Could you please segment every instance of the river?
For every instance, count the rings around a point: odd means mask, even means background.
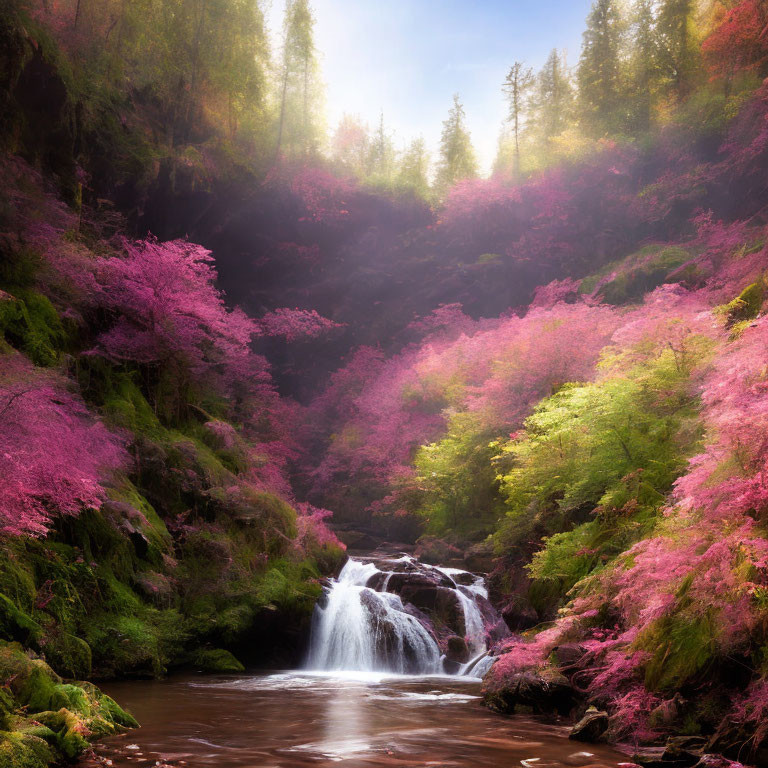
[[[524,716],[501,717],[482,707],[479,683],[478,679],[440,676],[416,677],[354,673],[313,674],[288,672],[247,676],[184,676],[161,681],[129,681],[107,684],[103,688],[136,716],[143,726],[122,736],[105,739],[98,747],[97,756],[84,760],[81,767],[110,764],[115,767],[173,765],[188,768],[293,768],[305,767],[374,768],[394,767],[467,768],[489,767],[556,768],[563,766],[617,766],[628,759],[606,746],[580,744],[567,739],[568,725],[547,724]]]
[[[582,745],[567,738],[569,724],[557,725],[520,716],[505,719],[482,707],[480,674],[492,661],[486,651],[503,621],[488,600],[484,577],[459,570],[426,565],[407,555],[350,558],[337,578],[330,581],[315,610],[306,671],[230,676],[185,676],[163,680],[108,683],[103,688],[140,721],[142,728],[104,741],[83,766],[178,766],[186,768],[297,768],[301,766],[359,768],[432,766],[438,768],[599,766],[606,768],[626,762],[625,757],[605,746]],[[449,620],[465,655],[463,664],[447,665],[437,639]],[[406,595],[427,611],[439,603],[451,608],[439,621],[405,600]]]

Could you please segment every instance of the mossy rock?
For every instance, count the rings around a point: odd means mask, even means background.
[[[0,732],[0,768],[45,768],[57,758],[50,745],[42,738],[36,735],[16,732]]]
[[[761,282],[755,282],[747,287],[734,299],[722,308],[726,318],[726,323],[728,327],[733,327],[741,323],[754,319],[760,313],[765,296],[765,290]]]
[[[672,275],[690,259],[689,252],[677,247],[670,247],[659,249],[653,245],[624,260],[614,279],[602,286],[597,293],[609,304],[618,305],[641,298],[646,293],[669,281],[678,281]]]
[[[66,758],[72,760],[91,746],[82,734],[83,726],[83,721],[77,714],[63,708],[57,711],[42,712],[35,715],[36,720],[56,735],[56,750]]]
[[[64,677],[74,679],[85,679],[91,676],[92,668],[92,654],[90,646],[82,639],[63,631],[47,642],[44,649],[46,659],[50,666]]]
[[[14,289],[14,295],[3,293],[4,300],[0,302],[0,331],[11,344],[26,353],[36,365],[47,366],[53,365],[58,361],[59,353],[65,346],[66,334],[57,312],[47,297],[26,289]]]
[[[28,712],[33,713],[69,706],[69,700],[62,688],[62,680],[44,661],[30,657],[18,643],[3,643],[0,647],[0,682],[8,686],[17,702],[21,705],[27,707]]]
[[[43,633],[42,627],[33,619],[23,611],[10,599],[4,594],[0,593],[0,638],[12,641],[17,641],[26,646],[37,647]]]
[[[231,653],[224,649],[203,649],[195,657],[195,665],[205,672],[218,673],[240,673],[245,671],[244,665]]]

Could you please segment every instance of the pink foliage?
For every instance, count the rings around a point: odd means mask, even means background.
[[[195,374],[203,373],[215,364],[228,363],[248,356],[251,337],[257,330],[254,322],[239,310],[229,311],[214,284],[216,275],[211,254],[201,246],[181,240],[162,243],[153,238],[142,241],[124,243],[125,255],[106,258],[98,266],[98,277],[102,292],[100,302],[115,313],[114,326],[99,337],[96,351],[116,362],[129,361],[147,364],[159,364],[171,360],[187,367]]]
[[[279,308],[271,312],[266,313],[257,323],[263,335],[284,337],[286,341],[291,342],[301,339],[315,339],[336,328],[344,327],[343,325],[321,316],[314,310],[306,310],[283,308]]]
[[[122,440],[93,418],[79,398],[67,390],[64,380],[52,373],[36,369],[19,356],[3,356],[0,362],[0,474],[0,532],[12,535],[44,535],[56,514],[76,515],[85,508],[98,508],[105,497],[104,483],[111,473],[126,467],[127,459]]]
[[[295,546],[303,553],[310,554],[317,548],[333,547],[345,550],[346,546],[339,540],[327,524],[327,520],[333,515],[331,511],[315,507],[307,503],[300,503],[296,505],[297,513],[297,533]]]

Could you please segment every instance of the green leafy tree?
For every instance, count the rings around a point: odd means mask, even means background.
[[[449,113],[447,120],[443,122],[443,128],[441,137],[440,156],[437,172],[437,187],[441,192],[445,192],[457,181],[477,176],[478,169],[475,153],[471,143],[470,135],[465,124],[465,111],[458,94],[453,96],[453,105]]]
[[[692,370],[708,353],[709,343],[692,337],[679,349],[645,349],[645,360],[627,367],[620,357],[613,361],[610,370],[594,383],[566,385],[542,402],[525,422],[525,429],[505,444],[495,462],[501,470],[499,477],[508,512],[496,540],[502,551],[522,549],[537,541],[545,542],[529,569],[535,579],[549,584],[540,592],[551,600],[563,595],[575,582],[646,534],[656,521],[674,481],[684,469],[699,440],[697,401],[690,379]]]
[[[417,473],[416,483],[421,492],[419,512],[426,520],[429,532],[440,534],[451,532],[466,536],[480,533],[486,535],[493,530],[503,515],[504,509],[498,490],[498,482],[491,460],[495,450],[491,445],[491,435],[481,428],[476,414],[460,412],[451,416],[446,436],[438,442],[420,447],[414,462]]]

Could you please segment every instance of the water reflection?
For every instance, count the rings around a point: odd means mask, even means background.
[[[179,766],[183,768],[287,768],[337,766],[344,768],[417,768],[463,768],[487,766],[550,768],[578,765],[612,768],[627,759],[606,747],[590,747],[588,757],[574,757],[580,747],[566,739],[567,728],[523,718],[509,719],[494,715],[480,705],[479,682],[460,678],[333,674],[281,673],[267,676],[194,678],[112,684],[106,690],[133,711],[144,727],[125,736],[107,739],[89,762],[116,766]]]

